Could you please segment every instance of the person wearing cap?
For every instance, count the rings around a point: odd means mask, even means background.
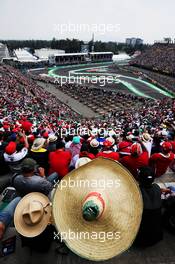
[[[119,153],[113,151],[112,144],[112,142],[108,140],[105,140],[103,144],[103,146],[102,151],[99,152],[96,157],[103,157],[111,159],[118,161],[119,159]]]
[[[60,178],[64,177],[69,171],[69,168],[72,156],[70,152],[65,150],[65,145],[62,141],[58,141],[56,145],[56,151],[49,154],[49,171],[50,173],[54,173],[54,172],[58,173],[59,177]]]
[[[142,194],[143,202],[143,211],[141,225],[135,241],[135,245],[142,247],[145,246],[151,246],[163,239],[162,219],[161,210],[162,206],[161,195],[161,191],[160,187],[156,184],[154,182],[155,176],[154,172],[151,167],[145,166],[147,167],[141,167],[139,170],[138,176],[139,186]]]
[[[47,150],[46,147],[47,144],[46,139],[42,138],[36,138],[33,143],[33,144],[29,153],[29,157],[35,160],[39,166],[45,169],[46,174],[48,174],[48,155],[49,155]]]
[[[18,195],[22,197],[31,192],[40,192],[46,195],[49,195],[53,188],[53,186],[58,177],[57,173],[52,174],[48,177],[46,178],[44,169],[41,167],[39,167],[36,161],[30,158],[27,158],[22,162],[21,167],[21,174],[15,174],[12,179],[12,185],[16,190],[18,194]]]
[[[155,173],[155,177],[159,177],[163,175],[167,170],[168,168],[174,160],[175,159],[175,155],[172,151],[172,146],[170,142],[166,141],[164,141],[161,146],[162,148],[162,152],[156,153],[153,154],[150,158],[149,162],[150,166],[154,169]]]
[[[131,154],[131,146],[133,143],[132,141],[133,137],[132,133],[128,133],[126,136],[124,132],[123,136],[123,140],[120,142],[119,142],[117,146],[119,154],[120,154],[120,158],[125,157],[123,156],[127,156]]]
[[[0,240],[2,239],[5,232],[8,226],[12,221],[14,214],[16,206],[17,206],[21,199],[21,197],[25,197],[28,193],[36,192],[40,193],[40,195],[44,194],[44,195],[48,196],[52,190],[56,181],[58,180],[58,176],[57,173],[54,173],[50,175],[50,176],[46,178],[44,174],[44,169],[40,167],[38,167],[36,161],[29,158],[27,158],[22,161],[21,166],[21,174],[15,174],[12,179],[12,185],[16,189],[18,197],[12,200],[2,212],[0,212]]]
[[[147,149],[145,147],[140,141],[140,143],[136,142],[131,145],[131,155],[127,156],[125,156],[118,161],[129,170],[133,176],[137,179],[138,175],[138,169],[143,166],[148,166],[148,161],[149,161]]]
[[[80,153],[81,145],[82,145],[80,141],[80,137],[78,136],[74,136],[71,144],[68,150],[71,152],[72,156],[72,158],[76,155]]]
[[[25,133],[20,132],[19,134],[23,139],[24,143],[22,148],[18,151],[18,145],[16,142],[12,141],[11,140],[5,148],[4,157],[5,162],[7,162],[12,172],[15,173],[20,171],[20,164],[24,158],[28,155],[28,150],[29,146],[27,138],[25,134]]]

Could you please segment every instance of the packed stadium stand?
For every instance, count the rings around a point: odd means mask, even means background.
[[[54,250],[54,258],[70,258],[72,263],[82,263],[81,259],[77,262],[76,256],[72,255],[76,261],[72,262],[72,256],[66,246],[53,238],[53,229],[48,231],[49,225],[44,229],[50,233],[50,241],[43,240],[40,234],[35,237],[41,241],[33,245],[27,243],[27,249],[31,253],[28,258],[26,254],[26,248],[21,247],[22,236],[17,235],[18,229],[9,223],[14,220],[14,213],[22,197],[36,191],[47,196],[54,189],[56,181],[61,181],[69,172],[77,168],[77,164],[83,160],[90,162],[103,157],[120,162],[133,176],[138,183],[144,200],[144,192],[148,190],[155,193],[154,198],[155,208],[153,208],[152,194],[148,218],[143,212],[141,227],[132,247],[124,256],[128,261],[122,263],[133,263],[137,256],[140,256],[140,262],[145,264],[144,257],[150,263],[159,263],[152,260],[150,245],[155,245],[152,250],[161,263],[174,263],[174,226],[170,221],[174,215],[174,209],[168,211],[168,202],[175,197],[175,185],[174,181],[175,161],[175,98],[160,98],[156,100],[136,96],[131,93],[125,93],[121,91],[115,91],[67,82],[62,85],[53,78],[43,75],[27,73],[23,74],[17,69],[2,63],[0,67],[0,158],[0,192],[7,193],[14,191],[19,197],[10,197],[7,204],[0,197],[0,242],[8,241],[13,238],[12,231],[17,237],[17,244],[15,253],[5,257],[3,262],[8,264],[29,263],[32,257],[37,261],[40,256],[47,261],[41,263],[52,263],[48,261]],[[65,102],[50,92],[49,87],[54,87],[55,91],[60,91],[66,95],[92,110],[97,114],[95,118],[88,118],[78,113]],[[150,56],[148,62],[144,54],[137,58],[139,66],[139,57],[145,67],[156,63],[160,68],[164,61]],[[29,176],[25,176],[26,163],[28,169],[33,171]],[[38,245],[47,250],[39,253]],[[132,72],[139,68],[127,66]],[[37,171],[30,168],[31,164],[35,164]],[[25,52],[19,57],[25,60]],[[143,243],[144,248],[144,255],[140,248]],[[167,79],[167,83],[172,84],[171,79]],[[150,53],[154,47],[145,52]],[[173,63],[171,68],[165,68],[173,71]],[[115,259],[109,263],[117,263]],[[160,185],[153,184],[154,180]],[[23,182],[27,181],[24,189]],[[154,224],[150,224],[149,217]],[[27,183],[29,178],[32,183]],[[175,199],[172,203],[175,207]],[[171,233],[167,233],[171,227]],[[54,249],[50,249],[51,243]],[[171,77],[160,74],[167,78]],[[153,74],[159,73],[149,71]],[[13,206],[12,210],[8,209]]]
[[[162,73],[170,75],[175,76],[175,44],[169,44],[157,43],[155,44],[146,50],[139,56],[132,61],[131,64],[134,65],[142,67],[148,69],[156,71]]]

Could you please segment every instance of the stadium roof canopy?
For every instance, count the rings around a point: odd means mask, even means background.
[[[113,54],[113,52],[90,52],[91,55],[95,55],[108,54]]]
[[[87,53],[66,53],[62,54],[54,54],[54,56],[74,56],[87,55]]]
[[[32,62],[37,61],[37,58],[27,51],[28,50],[22,49],[18,49],[14,51],[16,58],[17,56],[18,61],[25,62],[30,61],[28,62],[34,61]]]
[[[43,49],[37,49],[35,50],[35,54],[38,58],[43,59],[48,59],[49,56],[57,54],[65,54],[65,51],[63,50],[50,49],[46,48],[41,48]]]

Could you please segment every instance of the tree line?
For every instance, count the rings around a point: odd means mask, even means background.
[[[54,38],[51,40],[0,40],[1,43],[6,44],[8,48],[12,53],[14,49],[24,48],[26,47],[30,49],[31,53],[34,53],[34,50],[43,48],[60,49],[65,50],[66,53],[72,53],[81,52],[81,46],[84,42],[80,40],[74,39],[62,39],[58,40]],[[142,45],[132,46],[128,46],[127,44],[123,43],[112,42],[112,41],[108,42],[96,41],[93,43],[91,40],[88,44],[91,52],[92,45],[94,44],[94,51],[99,52],[100,52],[110,51],[117,55],[119,52],[125,52],[128,54],[132,54],[137,50],[143,51],[148,46],[143,44]]]

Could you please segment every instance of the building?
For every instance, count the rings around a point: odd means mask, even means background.
[[[40,59],[43,60],[48,60],[49,58],[49,56],[56,54],[64,54],[65,52],[64,50],[60,50],[45,48],[41,48],[43,49],[36,49],[35,52],[35,56]]]
[[[143,44],[143,40],[140,38],[126,38],[126,42],[125,43],[129,46],[133,46],[133,47],[137,45],[142,45]]]
[[[17,49],[15,50],[14,51],[15,57],[16,57],[18,61],[23,62],[35,62],[37,61],[37,57],[32,55],[27,49]]]
[[[113,53],[111,52],[91,52],[89,53],[73,53],[57,54],[49,56],[49,64],[52,65],[65,65],[78,64],[90,62],[101,62],[112,61]]]
[[[0,62],[4,59],[9,58],[9,52],[7,46],[1,43],[0,44]]]
[[[113,55],[113,53],[111,52],[91,52],[89,53],[90,59],[90,61],[93,62],[103,62],[112,61]]]

